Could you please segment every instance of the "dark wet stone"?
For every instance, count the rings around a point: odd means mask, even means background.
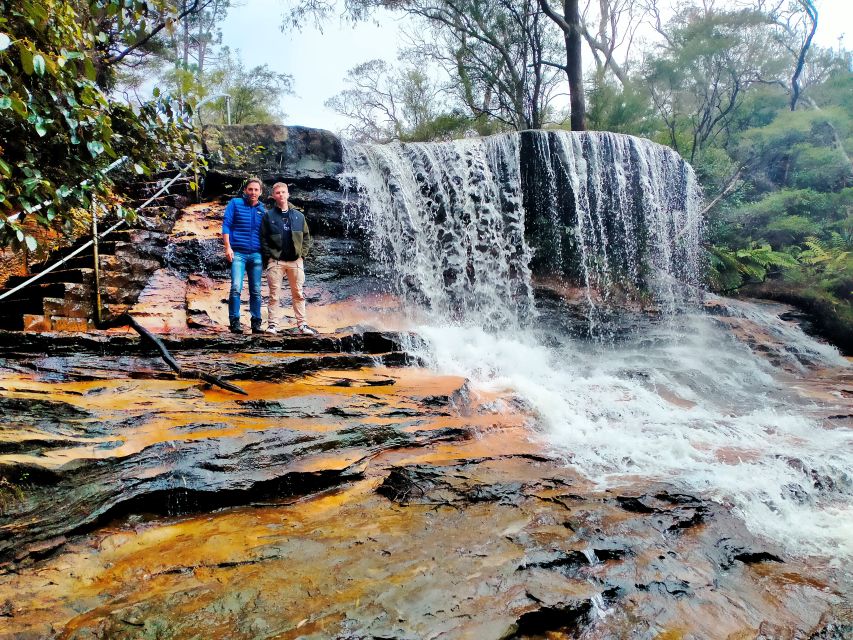
[[[616,501],[620,507],[630,512],[648,515],[658,528],[674,532],[690,528],[702,523],[710,515],[710,510],[704,502],[693,496],[682,494],[662,492],[653,495],[631,496],[617,496]]]
[[[401,504],[471,504],[483,502],[517,506],[528,498],[526,491],[527,487],[523,482],[509,482],[484,484],[469,480],[464,471],[469,464],[462,464],[449,467],[435,467],[424,465],[415,465],[403,467],[394,467],[377,490],[379,494]]]
[[[589,560],[584,553],[576,550],[571,552],[554,552],[551,557],[547,559],[528,562],[518,567],[519,571],[535,568],[554,570],[558,570],[563,573],[572,574],[576,573],[579,568],[591,565]]]
[[[222,241],[218,239],[190,239],[170,244],[165,252],[164,261],[165,266],[174,272],[184,275],[197,274],[223,279],[230,277],[230,266],[225,257],[222,247]]]
[[[589,614],[592,608],[591,602],[586,601],[568,603],[564,606],[554,607],[543,607],[523,614],[517,621],[514,634],[506,636],[513,639],[541,636],[551,633],[569,634],[575,637],[581,633],[589,622]]]
[[[685,580],[667,580],[663,581],[653,581],[648,583],[635,585],[639,591],[648,592],[653,592],[662,596],[671,596],[677,598],[681,598],[694,595],[689,583]]]
[[[298,375],[313,371],[329,369],[343,370],[350,369],[355,370],[371,366],[374,362],[373,358],[369,356],[350,354],[342,354],[317,357],[313,356],[306,357],[278,358],[269,364],[257,364],[231,363],[229,372],[221,377],[226,380],[247,380],[270,381],[282,380],[289,376]]]

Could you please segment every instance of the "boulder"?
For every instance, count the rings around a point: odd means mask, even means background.
[[[206,186],[206,190],[223,193],[236,193],[248,175],[255,175],[269,185],[279,181],[292,183],[305,190],[324,189],[339,190],[337,177],[343,169],[343,151],[340,139],[329,131],[305,127],[256,124],[250,125],[210,126],[205,129],[204,140],[206,148],[212,160]]]

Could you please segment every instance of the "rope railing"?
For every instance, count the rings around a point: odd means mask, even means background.
[[[0,301],[10,296],[40,279],[57,268],[78,255],[93,245],[95,241],[94,237],[57,262],[46,268],[24,282],[9,290],[0,294]],[[163,193],[179,179],[185,176],[188,167],[180,170],[178,174],[172,178],[152,196],[141,205],[135,209],[137,213],[146,207]],[[97,238],[103,238],[117,229],[127,221],[124,218],[97,236]]]

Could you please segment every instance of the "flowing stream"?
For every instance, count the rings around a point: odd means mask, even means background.
[[[346,175],[359,195],[359,223],[365,226],[374,253],[412,314],[421,343],[412,346],[436,371],[470,378],[474,389],[504,392],[525,405],[535,420],[530,427],[575,469],[604,486],[663,480],[709,496],[731,507],[754,532],[771,538],[792,553],[834,557],[853,557],[853,437],[846,428],[831,428],[827,407],[795,391],[811,366],[844,369],[850,365],[833,349],[819,343],[756,304],[717,298],[702,292],[700,195],[692,170],[672,150],[641,139],[607,133],[527,132],[451,143],[345,146]],[[531,264],[581,284],[587,337],[557,328],[554,309],[538,310]],[[737,339],[730,325],[705,311],[701,302],[713,302],[720,316],[756,326],[780,346],[776,366]],[[623,307],[632,301],[654,307],[654,313],[633,312],[629,331],[613,332],[610,308],[616,305],[616,291]]]

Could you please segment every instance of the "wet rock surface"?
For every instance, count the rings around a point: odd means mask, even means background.
[[[724,508],[660,485],[641,495],[598,491],[542,454],[513,454],[494,449],[491,455],[467,455],[464,446],[454,447],[456,458],[442,456],[433,446],[418,449],[404,446],[373,457],[361,475],[340,474],[328,489],[302,483],[311,495],[295,497],[281,490],[270,505],[260,493],[251,508],[238,507],[198,516],[125,516],[88,535],[62,538],[63,552],[54,554],[49,542],[38,549],[48,557],[1,579],[0,592],[9,601],[7,618],[15,632],[0,631],[0,637],[35,637],[60,634],[64,637],[391,638],[458,637],[499,638],[577,637],[592,638],[663,637],[740,638],[783,637],[846,638],[851,629],[845,608],[845,586],[809,577],[807,566],[755,541]],[[655,503],[654,513],[638,513],[628,498]],[[683,519],[684,504],[704,512],[701,522]],[[29,587],[37,572],[40,588]],[[658,523],[684,522],[674,529]]]

